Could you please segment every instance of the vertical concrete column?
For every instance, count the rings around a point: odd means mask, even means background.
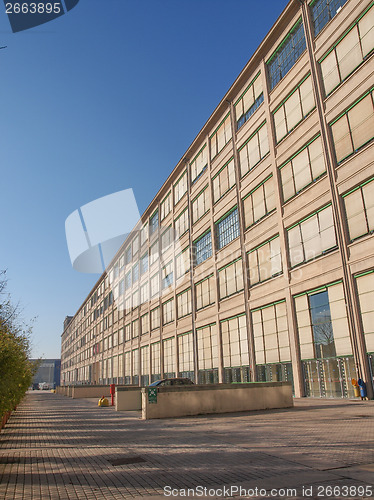
[[[371,376],[364,338],[361,325],[358,299],[353,278],[349,264],[348,235],[343,207],[339,195],[337,184],[336,161],[331,133],[326,119],[324,101],[324,91],[321,73],[315,55],[315,49],[313,41],[313,25],[308,4],[302,3],[302,13],[305,30],[306,44],[310,62],[311,74],[315,91],[316,104],[322,139],[326,155],[327,174],[329,182],[335,225],[343,276],[343,283],[346,301],[346,308],[352,347],[358,376],[366,382],[371,381]],[[373,398],[373,388],[371,383],[367,383],[368,394],[369,398]]]

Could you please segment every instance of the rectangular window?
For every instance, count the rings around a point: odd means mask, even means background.
[[[157,273],[151,277],[150,283],[151,293],[151,297],[153,298],[158,295],[160,290],[159,277],[159,273]]]
[[[130,323],[126,325],[125,326],[125,341],[127,341],[131,340],[131,323]]]
[[[151,344],[151,367],[152,381],[154,381],[160,379],[161,375],[160,353],[160,342],[156,342]]]
[[[135,236],[132,243],[132,254],[134,257],[137,253],[139,249],[139,236]]]
[[[335,44],[319,62],[321,69],[325,92],[327,96],[346,79],[356,68],[362,64],[374,47],[374,7],[372,4]]]
[[[218,221],[216,224],[217,237],[218,249],[221,249],[227,245],[232,241],[237,238],[240,234],[239,218],[238,211],[237,207],[236,207]]]
[[[132,322],[132,338],[137,338],[139,335],[139,319],[137,319]]]
[[[175,369],[174,360],[175,362],[174,350],[175,340],[173,336],[171,338],[163,340],[164,367],[164,374],[165,378],[171,378],[175,377]]]
[[[248,253],[248,264],[250,280],[250,287],[258,283],[265,281],[282,273],[282,264],[280,248],[280,243],[279,234],[276,237],[269,240],[255,248]]]
[[[214,303],[214,299],[215,293],[214,294],[215,283],[214,285],[215,280],[213,275],[212,275],[195,284],[196,308],[198,310],[208,306]]]
[[[165,219],[166,216],[170,213],[171,209],[171,192],[169,192],[160,205],[160,219],[161,221]]]
[[[148,302],[149,298],[149,289],[148,282],[145,283],[145,284],[141,286],[140,291],[140,298],[141,304]]]
[[[132,350],[132,359],[133,377],[133,384],[138,384],[139,380],[139,349],[136,349]]]
[[[170,248],[173,243],[173,235],[174,233],[172,227],[173,226],[169,226],[163,233],[161,237],[161,240],[162,252],[164,252]]]
[[[142,276],[146,271],[147,273],[148,267],[148,253],[146,253],[141,257],[140,264],[140,272]]]
[[[192,200],[192,222],[194,223],[200,219],[209,209],[209,195],[208,186],[204,186],[206,187],[197,195],[197,197]]]
[[[321,136],[318,136],[301,149],[280,167],[281,178],[282,186],[283,200],[287,201],[292,198],[326,172],[326,165],[323,150]]]
[[[154,330],[160,327],[160,307],[157,307],[150,311],[151,317],[151,330]]]
[[[248,338],[246,324],[246,318],[244,314],[227,320],[221,321],[222,345],[223,357],[223,364],[224,368],[247,366],[249,365],[249,355]]]
[[[132,257],[132,253],[131,244],[125,251],[125,263],[127,264],[131,263]]]
[[[265,121],[246,141],[238,150],[241,177],[242,177],[251,170],[266,156],[269,151],[269,146],[266,123]]]
[[[157,209],[151,217],[150,216],[149,225],[149,229],[150,235],[154,234],[154,232],[158,230],[159,224],[159,213]]]
[[[211,156],[212,160],[217,156],[227,143],[231,140],[232,136],[231,124],[230,113],[228,113],[221,123],[210,137],[210,146]]]
[[[141,327],[141,335],[143,335],[149,333],[149,314],[147,313],[140,317]]]
[[[132,295],[132,308],[134,309],[138,307],[139,306],[140,296],[140,292],[138,288]]]
[[[188,315],[191,314],[192,310],[191,288],[190,288],[186,290],[177,295],[177,317],[178,319]]]
[[[158,239],[150,248],[150,263],[151,265],[155,263],[158,260],[159,256],[159,244]]]
[[[197,181],[203,173],[206,170],[208,161],[207,158],[207,149],[205,144],[203,147],[195,157],[190,164],[191,179],[191,183],[193,183]]]
[[[128,290],[130,289],[132,284],[132,280],[131,271],[130,271],[126,273],[125,278],[125,289]]]
[[[276,140],[277,144],[296,127],[315,107],[315,103],[311,76],[309,75],[298,84],[298,85],[273,112],[273,116],[275,129]]]
[[[274,210],[275,210],[275,197],[273,177],[270,175],[260,184],[253,189],[243,200],[244,216],[246,229],[253,225]]]
[[[176,205],[184,195],[187,191],[187,171],[185,171],[177,181],[174,185],[174,204]]]
[[[267,64],[269,78],[270,90],[274,88],[281,79],[286,75],[306,49],[306,45],[305,34],[302,19],[300,18],[269,59],[266,64]]]
[[[176,237],[180,237],[188,231],[189,227],[189,211],[188,206],[175,220],[174,226],[175,228]]]
[[[212,256],[212,247],[211,232],[210,230],[205,233],[198,239],[194,242],[195,260],[195,265],[198,265],[206,260]]]
[[[133,284],[137,282],[139,278],[139,263],[137,263],[133,266],[132,271],[132,280]]]
[[[337,247],[336,237],[332,210],[332,206],[328,205],[317,212],[304,219],[293,226],[287,229],[288,233],[288,241],[291,268],[304,262],[307,262]]]
[[[147,345],[142,347],[141,347],[140,351],[141,357],[141,384],[144,385],[148,385],[149,381],[150,363],[149,346]]]
[[[119,337],[118,342],[119,344],[123,344],[124,342],[124,328],[123,328],[119,330]]]
[[[148,239],[148,223],[145,223],[142,228],[140,234],[140,244],[143,245]]]
[[[164,325],[165,325],[174,321],[174,299],[170,299],[170,300],[162,304],[163,324]]]
[[[239,99],[236,101],[235,106],[237,125],[238,130],[253,114],[264,100],[261,74],[259,72],[254,79],[249,85]]]
[[[126,314],[129,314],[131,311],[132,300],[132,296],[130,294],[125,300],[125,308]]]
[[[212,179],[213,183],[213,198],[214,204],[235,185],[235,170],[234,161],[232,157],[219,171]]]
[[[374,275],[372,271],[356,276],[357,289],[358,293],[363,331],[365,338],[366,347],[368,353],[374,353]]]
[[[314,28],[314,35],[317,36],[324,27],[337,13],[340,8],[345,4],[347,0],[315,0],[310,3]]]
[[[329,358],[342,355],[348,355],[352,354],[344,291],[342,282],[338,282],[294,297],[301,355],[301,359],[325,358]]]
[[[333,139],[336,157],[338,164],[361,148],[367,143],[373,139],[374,135],[374,121],[373,88],[364,95],[364,96],[351,106],[341,115],[337,119],[330,123]]]
[[[165,265],[162,269],[162,287],[163,289],[167,288],[173,284],[173,264],[171,260],[170,262]]]
[[[281,301],[251,311],[254,337],[256,360],[256,364],[261,364],[285,362],[291,361],[290,345],[288,333],[288,328],[286,306],[285,301]]]
[[[197,341],[199,354],[198,359],[198,370],[208,370],[217,369],[219,364],[218,342],[217,329],[215,323],[197,329]]]
[[[176,279],[178,279],[186,274],[190,269],[190,254],[189,247],[185,248],[180,254],[176,256]]]
[[[219,287],[220,299],[225,298],[243,290],[244,287],[243,282],[243,274],[242,259],[238,259],[219,270],[218,274],[219,278]]]
[[[364,235],[374,231],[374,178],[372,178],[367,181],[343,196],[350,239],[352,241]]]
[[[178,343],[179,367],[179,376],[185,376],[190,375],[190,373],[194,371],[194,360],[193,337],[192,332],[189,333],[178,335],[177,339]]]

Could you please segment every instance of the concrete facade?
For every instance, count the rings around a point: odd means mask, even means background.
[[[328,12],[329,4],[323,0],[304,2],[291,0],[277,21],[141,217],[141,220],[64,330],[61,343],[62,385],[82,383],[111,383],[144,385],[163,376],[186,376],[199,383],[262,381],[292,381],[295,396],[353,397],[351,378],[361,378],[366,382],[370,398],[373,394],[374,344],[374,148],[374,64],[374,6],[369,0],[341,0],[338,12]]]

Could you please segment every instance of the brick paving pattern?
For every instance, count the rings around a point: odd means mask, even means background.
[[[200,486],[215,489],[233,485],[247,489],[267,489],[269,498],[308,498],[302,495],[302,487],[313,487],[313,498],[317,498],[317,485],[345,487],[374,486],[374,402],[305,399],[296,401],[293,409],[191,417],[187,418],[141,421],[139,412],[115,412],[114,408],[98,408],[94,400],[75,400],[47,392],[34,391],[28,394],[0,435],[0,499],[12,500],[61,499],[98,499],[165,498],[163,489],[166,485],[179,490]],[[272,488],[296,488],[297,496],[269,496]],[[329,498],[368,498],[372,495],[336,495]],[[112,465],[115,460],[125,461],[122,465]],[[254,494],[244,498],[265,498]]]

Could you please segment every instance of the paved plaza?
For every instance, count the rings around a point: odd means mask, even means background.
[[[117,412],[112,408],[98,408],[94,399],[74,400],[53,393],[36,391],[29,392],[0,435],[0,497],[7,500],[66,499],[115,499],[146,498],[150,499],[189,498],[224,498],[237,497],[242,487],[242,498],[277,498],[367,498],[374,496],[370,491],[374,482],[374,402],[311,399],[295,400],[295,407],[291,409],[144,421],[140,420],[140,412]]]

